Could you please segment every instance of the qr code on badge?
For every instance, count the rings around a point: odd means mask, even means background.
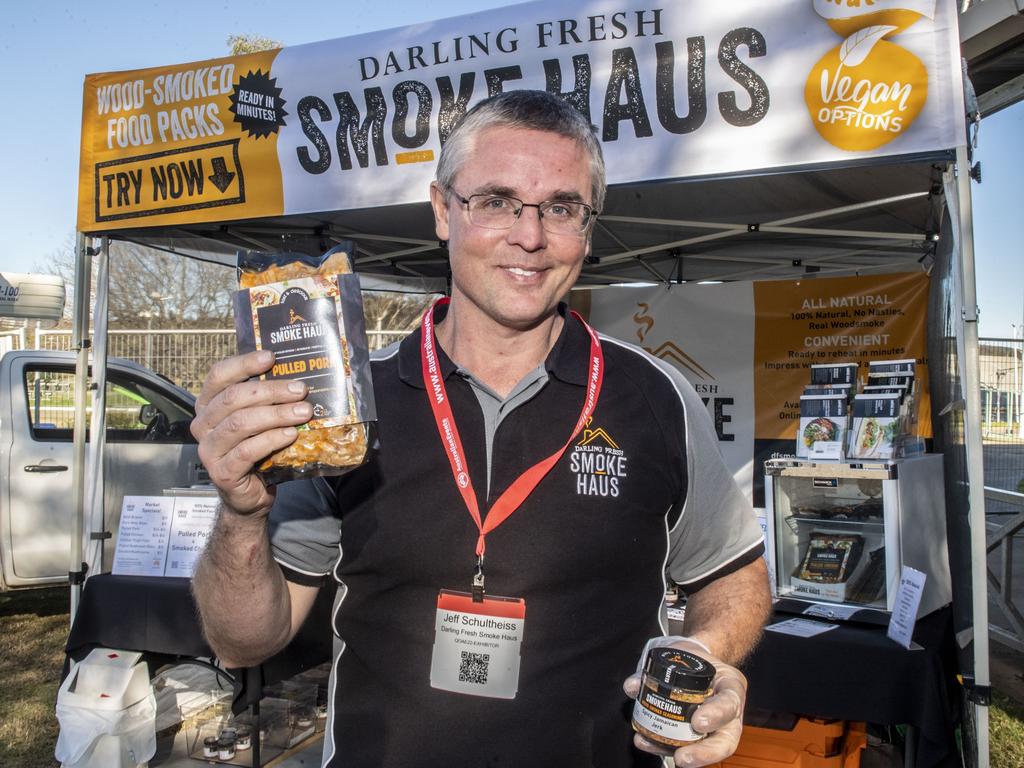
[[[483,685],[487,683],[490,657],[489,654],[480,654],[462,651],[459,672],[459,681]]]

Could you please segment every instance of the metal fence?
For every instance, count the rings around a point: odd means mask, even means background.
[[[209,370],[215,362],[236,353],[235,330],[229,329],[182,330],[137,329],[133,330],[112,330],[108,332],[108,356],[131,359],[153,370],[197,395]],[[35,345],[40,349],[71,350],[71,331],[38,331]],[[404,337],[408,332],[378,331],[367,331],[370,350],[382,348]]]
[[[24,328],[13,331],[0,332],[0,356],[7,352],[26,348],[26,332]]]
[[[988,563],[987,568],[990,603],[990,637],[1002,644],[1024,652],[1024,607],[1014,589],[1024,583],[1024,448],[1024,343],[1021,339],[983,338],[979,340],[979,367],[980,375]]]
[[[981,392],[982,430],[986,486],[1012,491],[1024,491],[1024,398],[1024,343],[1020,339],[984,338],[979,340],[979,365]],[[990,513],[1009,513],[1014,511],[1013,506],[991,499],[986,509]]]

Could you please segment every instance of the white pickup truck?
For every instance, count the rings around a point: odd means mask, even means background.
[[[26,350],[9,352],[0,359],[0,589],[34,587],[68,580],[71,526],[75,358],[72,352]],[[104,525],[111,534],[104,549],[104,567],[108,567],[113,555],[122,498],[127,495],[161,495],[164,489],[189,486],[208,481],[188,427],[194,415],[194,396],[139,364],[113,357],[107,363]]]

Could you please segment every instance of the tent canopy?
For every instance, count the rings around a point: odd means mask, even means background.
[[[929,157],[857,164],[849,167],[731,177],[612,185],[602,214],[594,228],[592,258],[584,267],[581,285],[632,282],[779,279],[811,276],[906,271],[925,268],[939,230],[937,206],[941,197],[941,173],[951,158],[950,153],[938,152]],[[444,278],[448,272],[446,253],[437,240],[428,203],[161,228],[118,231],[114,236],[204,259],[233,265],[239,249],[274,249],[285,235],[310,235],[332,240],[351,239],[357,243],[356,266],[364,274]]]
[[[614,14],[593,0],[576,0],[553,10],[539,1],[417,26],[204,62],[86,77],[78,230],[117,237],[231,265],[238,249],[279,248],[286,234],[355,240],[357,269],[364,274],[446,277],[448,265],[425,200],[439,150],[453,123],[469,105],[490,93],[513,88],[539,88],[559,93],[594,122],[604,149],[610,188],[580,283],[597,285],[632,281],[737,280],[920,269],[934,245],[942,172],[966,138],[954,0],[878,0],[869,6],[822,0],[783,0],[770,4],[721,4],[708,0],[656,9],[632,0]]]

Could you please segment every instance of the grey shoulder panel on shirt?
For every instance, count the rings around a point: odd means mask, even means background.
[[[269,533],[274,559],[293,570],[306,575],[321,576],[329,573],[338,559],[340,552],[340,520],[336,513],[334,490],[325,478],[317,477],[278,484],[276,499],[269,518]]]

